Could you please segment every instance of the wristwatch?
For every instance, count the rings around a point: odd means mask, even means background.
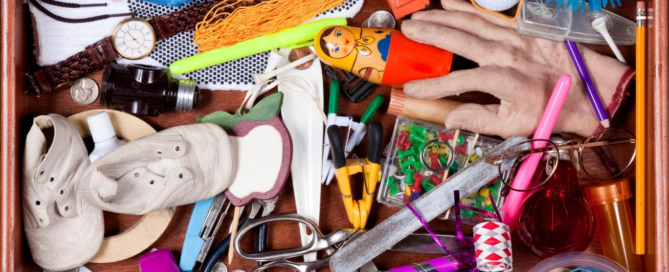
[[[164,39],[184,31],[193,30],[197,22],[202,21],[212,7],[222,2],[228,2],[232,4],[239,1],[233,0],[211,0],[195,6],[177,11],[173,13],[152,18],[146,20],[138,18],[131,18],[121,21],[116,27],[111,35],[93,44],[86,47],[84,51],[75,54],[60,62],[53,65],[29,70],[26,74],[28,85],[27,93],[33,92],[39,95],[50,93],[59,86],[82,77],[91,72],[102,69],[105,63],[112,62],[122,58],[131,59],[140,59],[149,55],[157,43]],[[255,5],[266,0],[245,0],[225,8],[216,19],[224,19],[238,7]]]

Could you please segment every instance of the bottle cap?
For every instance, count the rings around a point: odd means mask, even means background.
[[[632,193],[629,182],[628,178],[622,178],[602,183],[598,183],[593,185],[589,185],[585,187],[585,197],[591,206],[597,206],[626,200],[632,197]]]
[[[94,142],[99,143],[110,139],[117,136],[116,134],[109,115],[105,110],[101,112],[87,117],[87,122]]]

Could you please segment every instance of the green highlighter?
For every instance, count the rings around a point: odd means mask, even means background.
[[[268,35],[241,42],[231,46],[220,48],[176,61],[169,66],[171,74],[182,74],[237,59],[282,47],[296,48],[310,45],[319,31],[328,26],[341,25],[347,25],[346,18],[329,18],[293,27]]]

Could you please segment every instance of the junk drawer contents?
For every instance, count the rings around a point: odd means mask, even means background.
[[[649,34],[659,23],[656,10],[666,3],[625,0],[515,0],[503,1],[459,0],[29,0],[1,4],[13,10],[10,32],[3,19],[3,37],[14,51],[3,55],[1,64],[23,70],[19,76],[3,69],[3,76],[14,89],[4,90],[2,107],[12,111],[3,123],[11,141],[2,141],[2,170],[10,164],[14,175],[2,184],[3,271],[299,271],[371,272],[452,271],[598,271],[661,272],[666,236],[659,231],[664,192],[657,191],[659,145],[658,106],[654,66],[656,35]]]

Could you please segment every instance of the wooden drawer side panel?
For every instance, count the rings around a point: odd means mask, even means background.
[[[19,152],[19,129],[18,122],[23,112],[20,100],[23,88],[23,71],[25,71],[27,59],[25,54],[27,47],[25,33],[24,6],[21,0],[1,1],[0,29],[2,37],[1,54],[2,63],[0,68],[2,72],[2,78],[0,82],[2,89],[0,94],[2,103],[0,107],[0,203],[0,260],[2,264],[2,271],[10,272],[23,270],[22,229],[21,225],[19,177],[20,173]]]

